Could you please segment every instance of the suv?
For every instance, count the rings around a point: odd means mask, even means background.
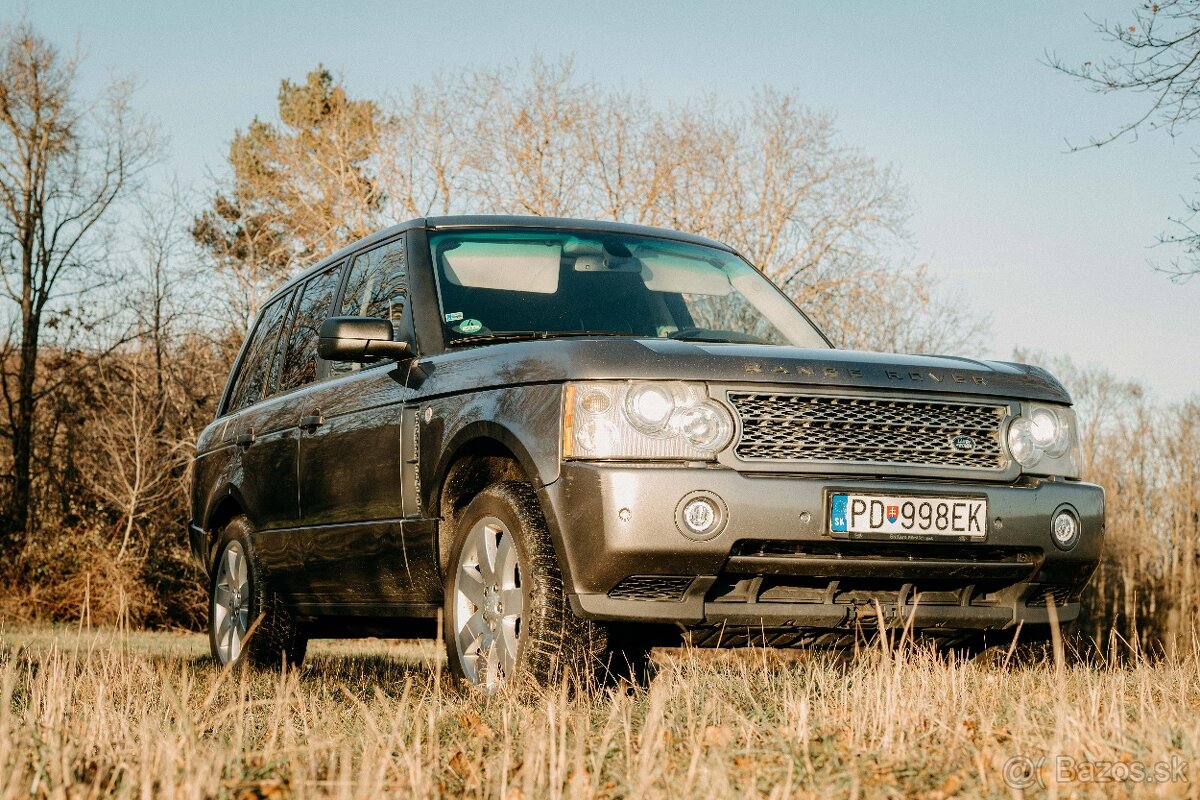
[[[210,577],[210,642],[217,660],[299,663],[310,637],[436,635],[439,618],[453,673],[489,691],[515,678],[552,681],[566,668],[590,670],[618,653],[628,666],[642,664],[651,645],[685,640],[695,645],[833,645],[881,628],[907,627],[952,644],[1042,631],[1078,616],[1080,593],[1100,559],[1104,525],[1102,488],[1079,482],[1080,461],[1070,396],[1047,371],[1019,364],[837,350],[786,296],[727,245],[683,233],[629,225],[548,218],[447,217],[414,220],[365,238],[292,279],[265,303],[233,369],[215,421],[199,437],[193,475],[190,546]]]

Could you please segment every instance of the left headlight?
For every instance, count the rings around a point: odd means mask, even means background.
[[[1075,415],[1070,407],[1036,404],[1022,406],[1022,412],[1010,422],[1007,433],[1007,445],[1009,453],[1022,467],[1025,473],[1078,478],[1080,469]]]
[[[710,460],[731,441],[734,430],[734,418],[725,406],[709,398],[704,383],[635,381],[631,382],[570,382],[564,386],[563,430],[563,454],[565,458],[588,459],[631,459]]]

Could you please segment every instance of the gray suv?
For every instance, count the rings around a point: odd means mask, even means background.
[[[1080,460],[1070,396],[1045,370],[1018,364],[837,350],[779,290],[727,245],[683,233],[628,225],[548,218],[450,217],[413,220],[357,242],[294,278],[265,302],[232,372],[216,419],[201,435],[194,464],[191,547],[210,577],[210,641],[220,662],[299,663],[312,636],[436,636],[439,617],[453,673],[489,691],[513,679],[555,680],[566,671],[641,668],[652,645],[686,642],[701,646],[840,644],[882,628],[905,626],[945,643],[988,643],[1076,618],[1082,590],[1100,559],[1104,526],[1102,489],[1079,481]]]

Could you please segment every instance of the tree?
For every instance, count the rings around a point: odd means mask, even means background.
[[[450,74],[380,103],[349,99],[343,87],[318,67],[302,84],[282,83],[278,125],[255,120],[231,145],[229,178],[193,226],[194,237],[234,281],[248,314],[288,273],[331,253],[382,223],[435,213],[504,213],[602,218],[681,229],[728,241],[829,327],[843,345],[969,349],[980,341],[981,327],[962,314],[949,315],[929,275],[902,255],[908,244],[906,191],[894,170],[842,143],[831,115],[810,110],[791,94],[763,90],[737,106],[711,99],[678,107],[656,108],[642,93],[610,90],[576,78],[569,60]],[[881,302],[890,288],[902,287],[905,305]]]
[[[24,22],[0,33],[0,268],[6,296],[16,304],[18,335],[15,376],[6,360],[1,381],[12,448],[12,489],[4,545],[11,545],[16,534],[28,536],[32,529],[31,498],[34,431],[39,398],[37,375],[44,316],[64,285],[90,268],[101,256],[97,249],[99,225],[120,197],[133,188],[140,173],[152,162],[159,146],[153,130],[130,110],[130,83],[114,82],[100,97],[83,103],[76,87],[78,57],[66,58]]]
[[[1070,65],[1056,55],[1047,56],[1049,64],[1061,72],[1083,82],[1091,90],[1102,94],[1121,93],[1146,95],[1149,101],[1144,113],[1104,135],[1091,138],[1086,147],[1100,147],[1122,138],[1134,136],[1144,128],[1176,137],[1186,125],[1200,119],[1200,0],[1163,0],[1159,2],[1148,2],[1132,10],[1130,21],[1111,24],[1091,20],[1102,40],[1119,47],[1119,53],[1097,60],[1086,60],[1079,66]],[[1185,214],[1171,220],[1177,228],[1159,235],[1158,243],[1182,248],[1183,255],[1156,266],[1177,281],[1184,281],[1200,273],[1200,232],[1194,222],[1200,212],[1200,198],[1185,202]]]
[[[514,67],[473,71],[435,84],[442,97],[419,96],[428,105],[456,110],[452,137],[442,139],[436,152],[443,163],[453,165],[452,180],[413,189],[415,170],[405,167],[402,180],[393,180],[394,161],[381,160],[381,180],[387,185],[405,185],[404,197],[444,197],[456,211],[594,217],[681,229],[730,242],[828,328],[838,342],[846,346],[969,349],[980,342],[984,326],[943,302],[929,273],[897,255],[907,247],[908,198],[895,170],[841,143],[832,115],[811,110],[790,94],[764,89],[737,106],[710,99],[681,107],[655,108],[643,94],[609,90],[575,78],[570,60],[552,64],[534,60],[526,75]],[[404,97],[389,117],[398,121],[424,117],[419,109],[408,109]],[[902,293],[906,303],[880,302]],[[453,200],[438,187],[453,185]],[[385,143],[397,133],[390,127],[384,131]]]
[[[234,278],[247,322],[266,294],[297,266],[308,264],[373,231],[378,225],[382,194],[372,166],[379,150],[379,131],[383,121],[376,102],[349,98],[342,83],[319,65],[301,84],[283,80],[278,96],[278,123],[254,119],[246,130],[236,132],[229,150],[230,183],[214,195],[208,208],[195,218],[191,234],[219,268]]]

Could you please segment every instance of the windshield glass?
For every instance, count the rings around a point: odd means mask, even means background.
[[[757,270],[732,253],[710,247],[657,238],[586,231],[513,229],[472,230],[431,233],[430,242],[446,335],[451,344],[529,336],[620,335],[701,341],[790,345],[823,349],[829,346],[810,322]]]

